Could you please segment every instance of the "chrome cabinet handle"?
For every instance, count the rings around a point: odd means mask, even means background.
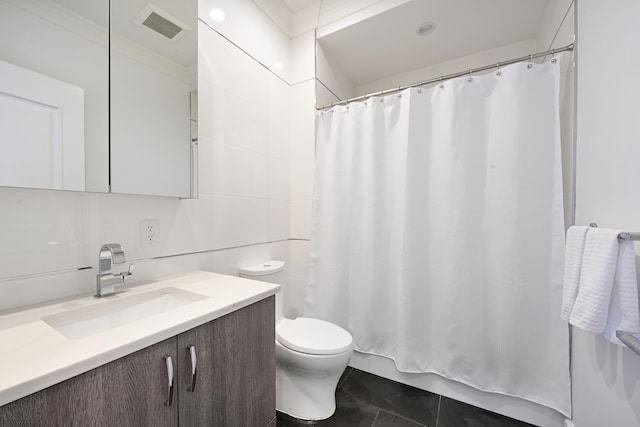
[[[191,360],[192,374],[191,385],[188,387],[188,391],[193,392],[195,391],[196,381],[197,361],[196,354],[196,350],[194,345],[190,345],[186,348],[190,353]]]
[[[169,406],[172,404],[174,391],[174,376],[172,359],[170,355],[164,355],[164,359],[166,363],[168,379],[168,398],[164,401],[164,405]]]

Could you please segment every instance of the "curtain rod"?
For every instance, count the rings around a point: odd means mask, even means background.
[[[353,102],[365,100],[374,96],[380,96],[395,93],[410,88],[423,86],[429,84],[442,82],[447,80],[497,68],[525,61],[531,61],[534,59],[567,51],[571,51],[575,48],[573,43],[566,46],[512,59],[481,67],[455,73],[415,83],[394,88],[371,93],[335,102],[315,108],[318,110],[325,110],[340,105],[344,105]]]

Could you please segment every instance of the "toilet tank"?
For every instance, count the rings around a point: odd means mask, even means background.
[[[239,275],[244,278],[278,284],[281,285],[280,291],[275,296],[275,313],[276,323],[283,319],[283,307],[282,303],[283,299],[282,285],[285,283],[284,269],[285,261],[271,260],[260,264],[240,268]]]

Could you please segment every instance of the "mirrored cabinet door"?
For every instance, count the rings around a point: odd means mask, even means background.
[[[0,0],[0,186],[103,192],[108,191],[108,44],[109,0],[90,1],[80,0]]]
[[[192,136],[191,96],[197,89],[197,1],[143,0],[111,0],[111,63],[110,154],[111,192],[118,193],[156,195],[189,198],[192,192],[192,166],[197,138]]]
[[[197,94],[197,0],[179,1],[163,0],[0,0],[0,186],[182,197],[197,197],[197,127],[197,117],[190,100]]]

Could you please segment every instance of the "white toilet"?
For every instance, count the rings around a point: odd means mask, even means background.
[[[336,411],[335,392],[338,381],[348,363],[352,353],[352,337],[346,330],[329,322],[321,320],[301,317],[292,320],[284,318],[282,311],[282,291],[276,295],[276,410],[293,417],[304,420],[321,420],[330,417]],[[284,267],[284,261],[269,261],[263,264],[240,269],[240,277],[278,283],[274,278]]]

